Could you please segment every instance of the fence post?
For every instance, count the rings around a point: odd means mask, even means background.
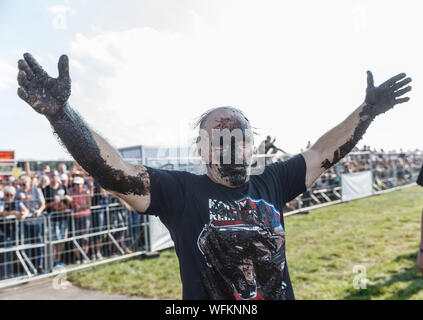
[[[52,234],[51,215],[55,213],[53,211],[52,213],[46,215],[47,222],[47,226],[45,230],[46,231],[45,234],[46,245],[49,256],[48,263],[49,261],[48,270],[53,270],[53,253]],[[47,267],[47,257],[45,258],[46,264]]]

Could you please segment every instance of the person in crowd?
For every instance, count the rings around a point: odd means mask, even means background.
[[[54,179],[53,178],[53,177],[58,176],[59,178],[60,174],[59,171],[55,169],[52,169],[50,173],[50,180]]]
[[[65,240],[68,236],[68,214],[67,210],[70,208],[72,201],[66,186],[62,185],[58,175],[54,175],[50,184],[44,190],[44,194],[46,201],[46,210],[49,215],[51,228],[50,229],[51,241]],[[53,267],[64,267],[65,265],[62,260],[62,256],[65,245],[64,241],[53,245]]]
[[[78,240],[78,241],[85,255],[83,261],[85,263],[89,262],[88,258],[89,250],[89,242],[88,235],[90,231],[91,213],[91,197],[90,193],[88,189],[85,185],[84,179],[80,176],[75,176],[72,181],[72,185],[71,192],[73,214],[74,228],[75,236],[84,236]],[[77,265],[81,263],[81,254],[78,247],[75,251],[76,261]]]
[[[287,154],[285,151],[280,148],[276,147],[274,143],[276,139],[276,136],[273,140],[272,142],[271,137],[272,136],[267,136],[265,140],[259,145],[257,153],[267,155],[270,150],[272,150],[271,154],[273,155],[280,151],[286,154]],[[273,156],[269,156],[269,157],[266,156],[266,164],[269,164],[272,160]]]
[[[91,229],[92,233],[104,232],[105,228],[106,209],[109,204],[109,197],[107,192],[95,181],[90,177],[88,184],[91,191],[92,189],[91,195],[92,211],[91,209],[92,227]],[[100,234],[91,238],[92,244],[91,260],[99,260],[103,259],[102,249],[103,245],[104,234]]]
[[[125,227],[126,223],[127,215],[127,211],[131,209],[128,204],[127,204],[119,198],[110,193],[109,198],[110,204],[109,208],[110,224],[110,229],[117,229]],[[114,231],[111,233],[125,253],[131,253],[132,251],[127,247],[125,239],[125,232],[121,230],[117,231]],[[111,245],[110,251],[113,256],[117,252],[117,248],[112,244]]]
[[[65,163],[60,163],[57,168],[57,169],[60,175],[61,174],[67,174],[67,167]]]
[[[25,219],[29,213],[29,211],[21,201],[16,199],[16,189],[12,186],[6,186],[4,189],[4,196],[2,200],[0,200],[0,248],[6,249],[17,245],[16,238],[17,240],[17,223],[16,219],[21,220]],[[2,280],[13,276],[13,251],[7,251],[9,252],[0,253],[0,280]]]
[[[43,192],[46,187],[50,185],[50,177],[47,175],[42,175],[41,177],[39,186]]]
[[[38,188],[40,187],[40,183],[39,179],[35,174],[31,179],[31,184],[33,188]]]
[[[3,179],[0,178],[0,201],[3,200],[4,195],[4,191],[3,191],[5,183]]]
[[[43,174],[49,176],[50,174],[51,169],[49,165],[45,165],[43,169]]]
[[[24,225],[24,244],[40,244],[44,242],[44,220],[42,213],[45,208],[45,198],[40,188],[32,185],[34,180],[27,176],[21,177],[22,189],[18,190],[16,195],[24,204],[29,209],[29,214],[23,223]],[[44,248],[40,247],[26,250],[26,254],[31,260],[38,273],[42,273],[45,271],[44,260]],[[35,252],[33,256],[32,250]]]
[[[68,188],[70,187],[70,181],[69,176],[65,173],[61,173],[59,177],[60,179],[61,184]]]

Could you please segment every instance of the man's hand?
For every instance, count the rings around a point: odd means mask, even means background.
[[[39,210],[35,210],[34,213],[36,218],[37,216],[37,218],[40,217],[40,216],[42,212],[42,211],[38,209]]]
[[[18,96],[26,102],[38,112],[49,117],[56,115],[59,110],[64,107],[71,93],[71,80],[69,74],[69,67],[68,58],[66,55],[62,55],[59,60],[58,65],[59,74],[58,78],[53,78],[49,76],[32,56],[30,53],[24,53],[24,60],[18,60],[18,66],[19,70],[18,77],[18,83],[20,87],[18,90]]]
[[[324,171],[330,168],[349,153],[363,136],[371,123],[379,114],[383,113],[392,108],[397,104],[406,102],[410,99],[407,97],[401,98],[401,96],[410,91],[412,87],[406,85],[411,82],[411,78],[407,78],[405,73],[398,74],[375,88],[372,74],[369,70],[367,73],[367,86],[365,102],[361,105],[340,124],[325,134],[309,149],[302,153],[305,160],[307,169],[306,176],[306,185],[308,189]]]
[[[367,111],[370,115],[374,117],[392,108],[397,104],[406,102],[410,99],[408,97],[398,98],[411,90],[411,86],[403,87],[410,83],[412,80],[410,77],[406,78],[406,73],[401,73],[391,78],[379,86],[375,87],[372,73],[369,71],[367,71],[367,85],[365,102],[368,107]]]
[[[419,270],[423,277],[423,254],[420,250],[417,257],[417,265],[419,269]],[[422,248],[422,247],[423,246],[419,247]]]

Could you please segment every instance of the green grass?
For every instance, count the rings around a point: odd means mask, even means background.
[[[287,258],[292,282],[297,299],[423,299],[423,279],[415,264],[419,242],[421,209],[423,205],[423,193],[420,187],[412,187],[390,193],[314,210],[309,215],[296,215],[285,218],[287,233]],[[174,250],[170,249],[162,252],[160,258],[148,259],[135,259],[103,265],[89,270],[72,273],[68,276],[74,284],[87,288],[157,299],[181,299],[181,286],[179,276],[179,266]],[[353,285],[355,277],[360,278],[364,273],[353,273],[356,266],[365,268],[366,289],[355,289]]]
[[[99,290],[109,293],[114,293],[128,295],[139,296],[152,299],[181,299],[182,289],[179,273],[179,265],[174,248],[162,251],[159,258],[134,258],[118,262],[108,263],[100,266],[94,267],[84,271],[73,272],[68,275],[68,279],[75,285],[85,288]]]

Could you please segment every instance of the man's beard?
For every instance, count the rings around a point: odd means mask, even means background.
[[[247,172],[246,165],[245,163],[241,165],[226,164],[222,164],[218,169],[219,172],[222,178],[227,178],[229,179],[229,183],[233,186],[240,186],[244,184],[246,182],[247,178]]]

